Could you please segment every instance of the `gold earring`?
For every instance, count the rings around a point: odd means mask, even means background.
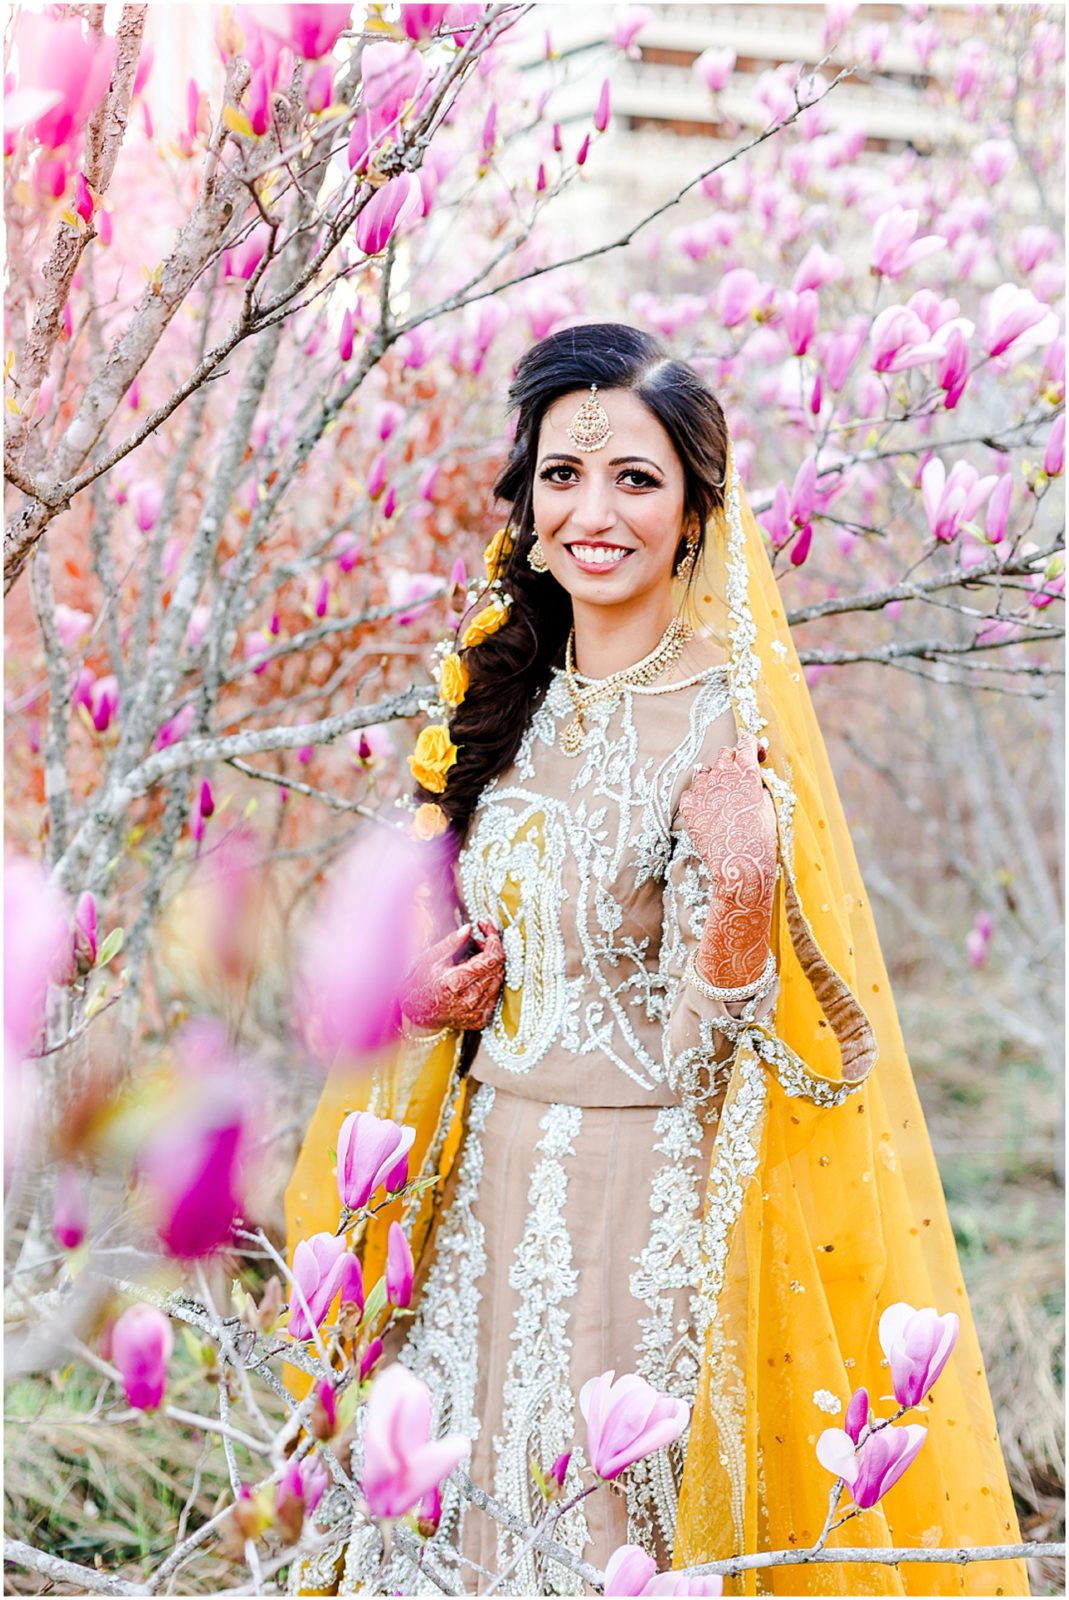
[[[689,581],[696,562],[699,538],[697,532],[687,536],[687,550],[676,572],[676,576],[683,581]]]
[[[544,548],[539,537],[536,535],[527,555],[527,559],[530,566],[534,571],[541,574],[548,571],[548,563],[546,559]]]

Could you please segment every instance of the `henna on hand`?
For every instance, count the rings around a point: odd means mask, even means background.
[[[713,879],[712,899],[696,961],[700,971],[716,986],[734,987],[755,981],[767,961],[776,876],[777,840],[775,808],[759,774],[756,739],[750,734],[742,734],[737,747],[722,747],[712,767],[700,766],[679,804],[682,818]]]
[[[454,964],[454,958],[473,932],[470,923],[450,933],[429,947],[414,964],[402,983],[400,1004],[405,1016],[417,1026],[437,1028],[449,1027],[461,1030],[478,1030],[485,1027],[491,1016],[504,979],[505,957],[499,932],[489,920],[478,923],[484,940],[482,949],[466,960]]]

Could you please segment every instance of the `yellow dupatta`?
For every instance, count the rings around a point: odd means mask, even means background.
[[[740,1554],[810,1546],[823,1526],[832,1479],[814,1457],[819,1432],[838,1424],[851,1390],[864,1383],[878,1414],[889,1415],[890,1379],[876,1336],[879,1314],[897,1300],[959,1314],[959,1340],[923,1420],[930,1433],[918,1458],[880,1504],[847,1523],[828,1544],[946,1547],[1014,1542],[1019,1534],[980,1354],[940,1183],[907,1058],[873,921],[824,745],[762,540],[729,451],[724,508],[709,523],[702,566],[679,608],[727,642],[736,727],[769,740],[762,774],[776,804],[781,866],[771,937],[781,983],[774,1026],[756,1026],[739,1039],[714,1147],[705,1199],[700,1297],[704,1352],[690,1428],[673,1555],[675,1568]],[[461,1037],[447,1030],[433,1039],[402,1039],[389,1066],[371,1078],[328,1081],[285,1195],[289,1249],[308,1234],[338,1226],[338,1200],[329,1151],[346,1112],[366,1108],[416,1127],[410,1171],[446,1177],[460,1140],[465,1082],[457,1076]],[[725,1594],[1028,1594],[1023,1561],[968,1565],[826,1564],[765,1569],[725,1581]],[[367,1287],[384,1272],[387,1226],[405,1210],[398,1200],[369,1223],[362,1252]],[[433,1189],[408,1206],[416,1260],[433,1214]],[[308,1380],[291,1369],[291,1389],[301,1394]]]

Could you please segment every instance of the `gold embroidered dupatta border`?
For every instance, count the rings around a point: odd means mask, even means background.
[[[814,1542],[823,1526],[832,1479],[814,1458],[818,1433],[843,1419],[827,1408],[864,1383],[879,1414],[889,1414],[889,1377],[876,1336],[879,1313],[898,1299],[958,1312],[959,1343],[922,1417],[930,1432],[921,1454],[879,1506],[850,1521],[829,1543],[942,1547],[1015,1541],[1019,1534],[979,1349],[940,1183],[907,1058],[873,921],[826,752],[765,549],[729,451],[725,506],[708,528],[703,564],[678,608],[727,644],[736,727],[770,740],[762,774],[776,804],[781,869],[771,933],[781,984],[774,1026],[754,1026],[739,1039],[713,1151],[703,1215],[699,1334],[705,1339],[680,1498],[673,1561],[676,1568],[761,1550],[801,1548]],[[459,1142],[465,1083],[456,1077],[461,1036],[447,1031],[432,1039],[406,1038],[374,1078],[328,1081],[286,1193],[288,1243],[338,1224],[338,1200],[328,1151],[348,1110],[369,1109],[417,1127],[409,1170],[447,1175]],[[813,1565],[767,1569],[725,1582],[725,1594],[1028,1594],[1022,1561],[956,1566]],[[372,1218],[361,1249],[367,1287],[383,1273],[389,1221],[403,1220],[417,1260],[433,1216],[433,1189],[405,1208],[397,1201]],[[291,1390],[303,1394],[309,1380],[288,1368]]]

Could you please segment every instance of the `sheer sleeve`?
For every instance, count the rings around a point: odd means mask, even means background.
[[[665,877],[659,971],[662,1002],[664,1080],[705,1122],[717,1118],[735,1050],[738,1020],[761,1022],[773,1014],[778,996],[778,982],[756,1003],[727,1003],[707,997],[685,974],[688,958],[698,950],[712,898],[713,880],[680,815],[679,800],[690,780],[689,770],[674,797],[671,852]],[[733,724],[725,717],[712,724],[700,760],[710,764],[724,743],[734,743]]]

